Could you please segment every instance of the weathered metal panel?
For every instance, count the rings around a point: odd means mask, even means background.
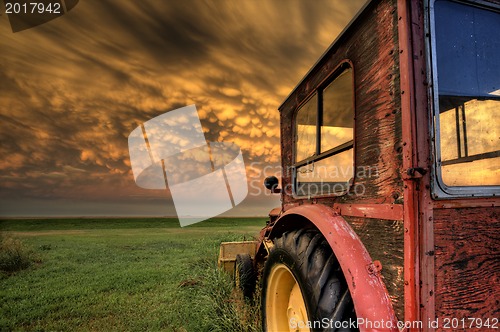
[[[355,86],[355,162],[356,170],[372,170],[356,178],[354,184],[365,190],[361,195],[345,195],[340,197],[318,198],[315,202],[330,205],[334,203],[374,203],[401,204],[403,199],[402,178],[400,172],[402,162],[401,121],[399,73],[398,68],[397,20],[396,1],[373,1],[337,42],[287,99],[281,107],[282,163],[284,171],[282,182],[284,188],[291,188],[292,172],[285,171],[292,165],[293,131],[293,117],[298,107],[315,89],[319,83],[323,82],[342,61],[347,60],[351,62],[353,67]],[[303,203],[307,200],[294,198],[287,189],[283,195],[284,209]]]
[[[257,241],[242,241],[238,242],[221,242],[220,247],[218,262],[218,266],[224,270],[231,275],[234,275],[234,270],[236,258],[237,254],[249,254],[253,259],[255,256],[256,250],[258,243]]]
[[[426,13],[424,9],[425,1],[417,0],[408,1],[400,0],[399,3],[406,8],[400,11],[400,55],[401,85],[403,136],[403,169],[405,173],[412,168],[422,170],[419,177],[409,177],[404,181],[405,195],[404,209],[405,213],[405,310],[406,320],[424,322],[423,331],[432,331],[432,327],[426,323],[434,318],[435,303],[434,298],[434,256],[430,254],[434,247],[433,212],[432,198],[429,191],[432,159],[430,138],[431,134],[431,117],[427,61],[426,38],[429,38],[425,22]]]
[[[438,209],[434,210],[435,250],[435,267],[436,279],[435,292],[436,314],[441,320],[446,317],[450,318],[465,319],[469,325],[468,318],[478,318],[484,321],[488,318],[500,318],[500,223],[499,219],[500,207],[483,207],[481,208],[468,208]],[[465,330],[461,328],[454,330]]]
[[[339,215],[356,217],[360,217],[376,219],[393,220],[403,220],[403,206],[399,204],[339,204],[334,204],[334,209]]]
[[[404,289],[403,266],[404,253],[403,251],[404,239],[403,235],[404,229],[402,220],[391,220],[371,219],[352,217],[344,217],[360,238],[370,255],[372,259],[380,261],[382,268],[381,273],[392,302],[395,312],[399,320],[404,320]]]

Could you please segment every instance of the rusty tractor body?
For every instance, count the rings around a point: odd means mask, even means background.
[[[391,331],[405,330],[432,331],[499,328],[500,226],[498,218],[500,186],[500,1],[396,0],[369,1],[295,88],[280,107],[282,173],[279,186],[276,179],[266,179],[266,184],[273,193],[281,195],[282,206],[273,210],[250,256],[254,269],[260,276],[262,292],[263,328],[268,331],[328,331],[332,330]],[[356,319],[357,325],[340,325]]]

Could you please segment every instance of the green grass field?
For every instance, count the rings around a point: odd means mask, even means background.
[[[234,295],[230,278],[217,268],[217,259],[220,241],[252,240],[265,223],[265,218],[234,218],[230,219],[214,219],[183,228],[179,227],[177,220],[169,219],[63,219],[41,220],[0,220],[0,235],[4,237],[15,237],[30,249],[37,262],[27,269],[12,274],[0,273],[0,331],[196,331],[256,331],[260,329],[255,313],[256,309],[246,305]]]

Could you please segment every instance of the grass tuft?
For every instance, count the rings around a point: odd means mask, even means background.
[[[252,302],[244,300],[242,293],[235,290],[232,278],[222,270],[214,266],[205,270],[203,292],[202,297],[204,302],[208,302],[212,305],[209,307],[211,312],[205,315],[207,319],[204,323],[205,330],[213,331],[257,332],[261,330],[260,325],[260,308],[257,304],[261,302],[256,298]]]
[[[18,239],[10,237],[0,235],[0,271],[9,274],[25,269],[31,266],[35,260],[33,251],[23,244],[23,242]]]

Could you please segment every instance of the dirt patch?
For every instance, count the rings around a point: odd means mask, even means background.
[[[14,236],[43,236],[64,235],[81,235],[86,233],[89,231],[83,230],[51,230],[47,231],[8,231],[4,232],[4,234],[8,234]]]

